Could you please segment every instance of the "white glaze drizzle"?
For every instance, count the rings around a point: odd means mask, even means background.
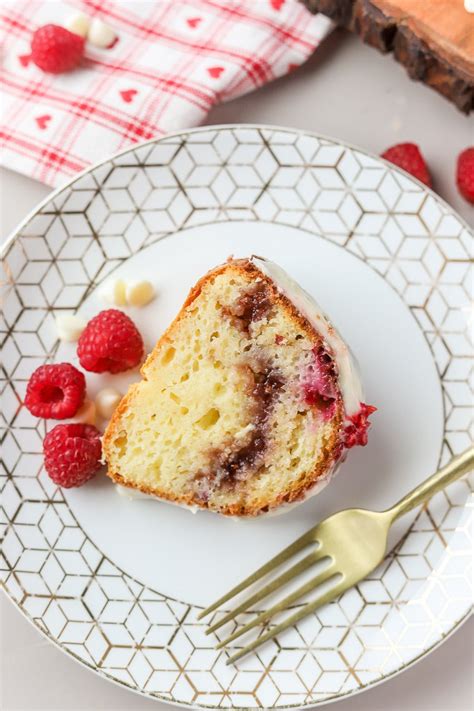
[[[258,518],[274,517],[288,512],[321,492],[329,483],[337,471],[341,463],[340,459],[321,477],[317,480],[311,488],[307,490],[302,498],[293,502],[280,504],[277,508],[271,509],[263,514],[259,514]],[[192,505],[165,500],[151,494],[146,494],[140,490],[115,483],[114,485],[118,495],[131,501],[147,501],[149,502],[171,504],[186,509],[193,514],[199,513],[206,510],[215,513],[212,509],[206,509],[196,505]],[[249,516],[226,515],[226,518],[238,521],[254,518]]]
[[[349,418],[358,413],[363,399],[362,388],[353,356],[337,330],[330,322],[313,297],[309,294],[278,265],[262,257],[252,256],[252,261],[259,270],[273,281],[279,291],[290,300],[301,313],[321,335],[333,356],[337,366],[339,385],[343,400],[346,414]]]
[[[194,514],[203,509],[199,506],[180,503],[168,500],[162,499],[152,494],[145,493],[135,488],[122,485],[115,482],[116,493],[122,497],[132,501],[136,500],[170,504],[188,509],[192,513]]]

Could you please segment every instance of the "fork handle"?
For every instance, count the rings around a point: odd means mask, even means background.
[[[438,492],[465,474],[474,467],[474,447],[455,457],[446,465],[410,492],[386,512],[390,514],[392,522],[418,505],[425,502]]]

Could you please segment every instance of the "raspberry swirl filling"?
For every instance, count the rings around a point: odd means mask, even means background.
[[[219,489],[229,489],[236,485],[239,481],[243,481],[262,466],[268,444],[267,429],[276,399],[283,385],[283,379],[278,371],[262,361],[253,365],[242,365],[240,370],[244,371],[248,395],[252,403],[253,422],[241,444],[237,441],[229,442],[225,448],[210,450],[209,455],[209,464],[205,471],[198,472],[194,479],[196,496],[203,502],[207,501],[211,493]]]
[[[337,402],[341,397],[337,384],[337,369],[334,359],[322,345],[313,349],[313,362],[307,369],[303,382],[303,396],[306,403],[316,409],[322,419],[326,421],[334,416]],[[345,420],[346,420],[343,435],[343,445],[346,450],[356,446],[365,446],[368,441],[368,430],[370,426],[369,417],[378,408],[361,402],[359,411],[352,415],[346,413]]]
[[[228,489],[247,478],[261,467],[268,444],[267,429],[276,399],[284,383],[278,368],[262,358],[253,359],[239,366],[251,404],[252,422],[243,440],[230,441],[220,449],[214,449],[209,452],[209,463],[205,471],[198,472],[194,478],[195,493],[202,502],[207,501],[211,493],[219,489]],[[228,319],[231,325],[250,339],[251,335],[251,324],[267,316],[271,308],[271,302],[269,288],[263,281],[258,281],[243,290],[235,303],[222,309],[223,316]]]

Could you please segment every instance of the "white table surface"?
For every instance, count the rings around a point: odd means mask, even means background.
[[[459,152],[474,142],[474,120],[466,117],[434,92],[409,80],[404,70],[389,57],[383,57],[344,32],[338,31],[329,38],[310,62],[291,76],[278,81],[254,94],[246,96],[213,110],[208,123],[267,123],[307,129],[344,140],[378,154],[391,144],[412,140],[420,145],[432,170],[436,191],[473,225],[474,211],[457,193],[454,177],[456,159]],[[1,645],[0,652],[0,707],[1,711],[38,710],[82,711],[155,709],[165,711],[171,706],[135,695],[96,676],[58,650],[41,636],[2,595],[0,602]],[[397,677],[360,695],[340,701],[336,707],[340,711],[447,711],[471,711],[474,706],[473,621],[467,623],[429,656]],[[50,191],[46,186],[4,169],[0,169],[1,235],[2,242],[16,224]]]

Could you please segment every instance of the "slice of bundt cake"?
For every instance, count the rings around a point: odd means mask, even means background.
[[[368,416],[373,409],[363,404],[358,376],[347,346],[310,297],[278,266],[260,257],[230,261],[206,274],[191,291],[178,316],[161,337],[142,368],[143,381],[132,385],[116,410],[104,436],[104,451],[110,477],[117,483],[179,504],[208,509],[225,515],[252,516],[268,512],[284,504],[301,501],[315,493],[328,481],[348,447],[367,442]]]

